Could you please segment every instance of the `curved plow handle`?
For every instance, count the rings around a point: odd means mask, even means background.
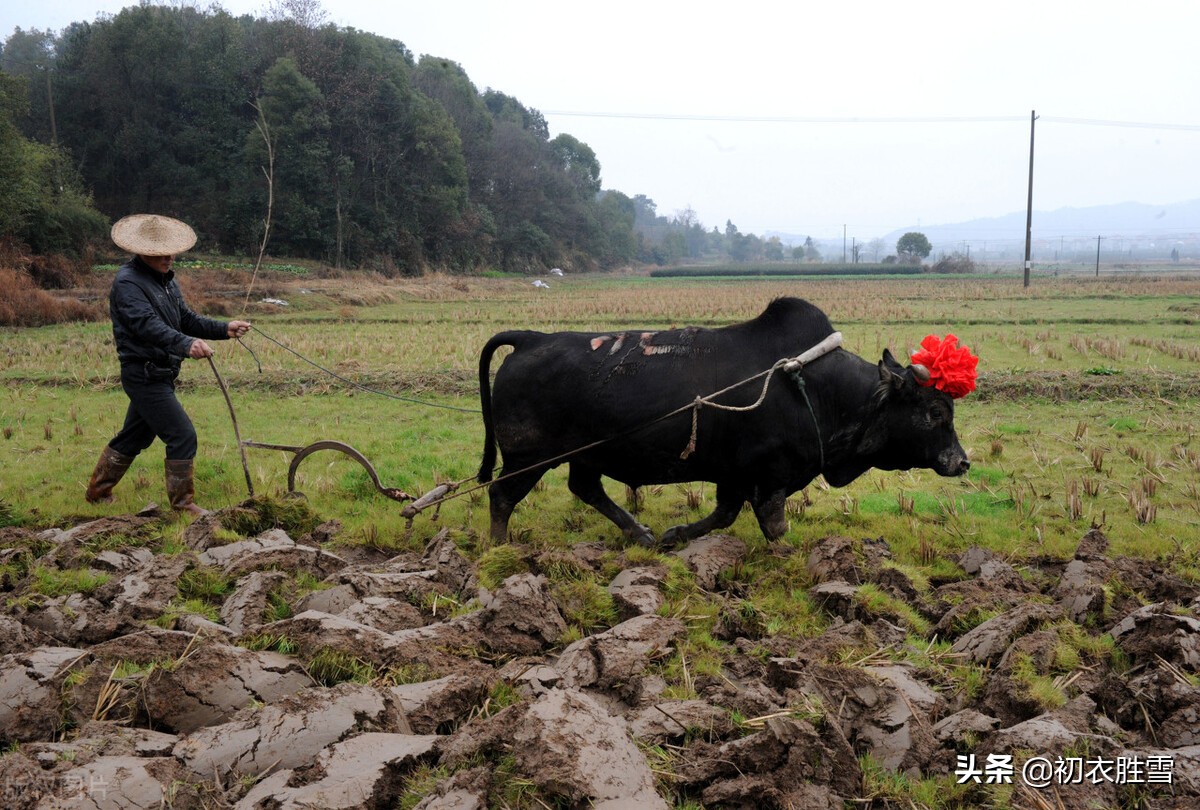
[[[381,483],[377,473],[372,464],[361,453],[351,446],[339,441],[329,440],[323,440],[295,450],[295,455],[291,462],[288,473],[288,492],[295,492],[295,476],[301,462],[310,455],[320,450],[335,450],[341,452],[357,462],[364,468],[378,492],[391,499],[400,502],[412,500],[412,496],[397,488],[384,487]]]

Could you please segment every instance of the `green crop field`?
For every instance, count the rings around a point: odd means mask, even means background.
[[[957,403],[956,426],[974,464],[967,478],[945,479],[928,471],[868,473],[846,489],[828,488],[820,479],[790,501],[788,542],[801,547],[829,534],[887,538],[900,557],[917,566],[977,544],[1016,555],[1067,555],[1091,524],[1103,525],[1117,553],[1171,558],[1186,573],[1200,575],[1200,448],[1195,439],[1200,380],[1200,279],[1185,277],[1039,279],[1026,291],[1015,277],[806,280],[652,279],[641,275],[555,279],[550,290],[534,289],[524,280],[436,277],[393,283],[274,279],[257,293],[287,298],[290,306],[251,305],[250,316],[260,330],[300,355],[364,386],[464,411],[431,407],[356,390],[255,333],[247,341],[262,365],[235,343],[220,343],[216,363],[229,386],[244,440],[300,446],[325,438],[347,442],[371,459],[384,483],[419,495],[441,482],[471,479],[479,463],[483,437],[475,381],[479,347],[501,329],[609,331],[618,328],[731,324],[754,316],[776,295],[799,295],[825,308],[849,350],[876,361],[885,347],[904,357],[928,334],[953,332],[981,357],[979,390]],[[110,506],[88,507],[81,495],[96,454],[119,425],[125,407],[107,323],[91,323],[5,331],[0,356],[0,445],[6,459],[0,479],[0,521],[51,526],[90,515],[126,513],[163,498],[160,444],[141,456]],[[416,546],[443,525],[463,532],[464,542],[486,547],[486,493],[467,493],[407,525],[397,504],[377,494],[362,468],[337,452],[318,452],[301,465],[297,484],[321,517],[342,520],[345,539],[387,547]],[[199,430],[198,501],[212,508],[237,502],[248,493],[228,411],[207,362],[187,362],[180,393]],[[524,542],[557,546],[590,539],[620,545],[616,528],[567,492],[564,466],[550,474],[514,515],[512,529]],[[640,519],[659,531],[712,509],[713,486],[699,484],[644,488]],[[246,452],[255,493],[278,494],[287,489],[288,452],[251,448]],[[753,517],[746,513],[730,530],[752,544],[763,544]],[[609,483],[615,499],[627,502],[625,487]]]

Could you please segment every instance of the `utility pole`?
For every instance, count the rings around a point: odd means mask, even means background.
[[[47,100],[51,133],[51,144],[53,151],[52,159],[54,168],[55,182],[57,191],[61,193],[63,189],[59,161],[55,112],[52,91],[51,65],[36,64],[33,66],[45,73],[47,89]]]
[[[1099,276],[1100,246],[1102,237],[1098,235],[1097,240],[1097,249],[1096,253],[1095,274],[1096,278],[1100,277]]]
[[[1035,109],[1031,114],[1030,151],[1026,233],[1025,246],[1024,279],[1023,286],[1027,289],[1030,285],[1031,263],[1031,232],[1034,165],[1034,145],[1035,123],[1037,118]]]
[[[842,263],[845,264],[847,259],[846,250],[846,229],[847,227],[845,223],[843,226],[843,258]]]

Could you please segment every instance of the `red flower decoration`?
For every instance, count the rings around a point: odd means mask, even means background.
[[[911,362],[925,366],[931,372],[929,381],[921,384],[927,386],[934,386],[955,398],[960,398],[975,390],[976,385],[978,357],[974,356],[967,347],[957,347],[958,338],[952,334],[947,334],[943,340],[932,334],[924,338],[921,344],[921,349],[912,355]]]

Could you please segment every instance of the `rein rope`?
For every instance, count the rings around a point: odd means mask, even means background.
[[[459,489],[476,476],[440,484],[404,508],[401,513],[410,523],[417,514],[430,506],[440,507],[443,502],[467,495],[496,483],[548,465],[555,465],[581,453],[626,437],[685,412],[692,410],[692,427],[689,442],[679,457],[685,461],[696,450],[699,412],[705,406],[728,412],[750,412],[761,406],[766,399],[774,374],[781,369],[790,375],[796,383],[812,418],[817,435],[821,466],[825,464],[824,445],[815,411],[809,398],[802,374],[804,366],[841,346],[844,336],[839,332],[833,332],[816,345],[795,357],[781,359],[765,370],[703,397],[697,395],[692,402],[617,434],[593,442],[465,489]],[[254,331],[303,361],[334,378],[360,390],[401,401],[469,413],[481,413],[477,410],[438,404],[401,396],[370,388],[348,379],[318,364],[251,325]],[[211,357],[209,363],[224,395],[232,419],[250,495],[254,494],[245,453],[246,446],[296,451],[302,449],[280,445],[266,445],[242,440],[236,416],[227,388]],[[714,401],[717,397],[765,377],[763,385],[756,402],[746,406],[723,405]],[[258,361],[257,355],[239,338],[238,342]],[[297,456],[289,473],[290,480],[301,457]],[[398,500],[410,497],[396,491],[403,498],[388,495]],[[374,472],[367,463],[368,473]],[[377,487],[383,490],[376,479]]]
[[[401,401],[460,412],[479,414],[480,410],[441,404],[398,395],[366,386],[349,379],[319,364],[255,327],[251,325],[252,329],[266,339],[308,364],[331,377],[362,391]],[[258,367],[261,373],[261,363]],[[243,344],[244,348],[250,349]]]

